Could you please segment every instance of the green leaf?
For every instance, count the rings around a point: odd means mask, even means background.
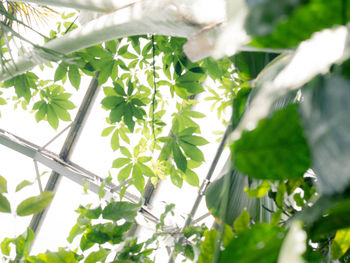
[[[122,202],[112,202],[107,205],[104,209],[102,213],[103,218],[115,221],[117,221],[121,219],[125,219],[127,221],[133,221],[137,214],[140,208],[140,204],[134,204],[129,202],[125,202],[121,201]]]
[[[271,226],[267,224],[262,223],[253,225],[251,229],[241,232],[237,237],[232,239],[228,245],[221,254],[219,263],[227,263],[232,262],[233,257],[236,262],[245,263],[255,262],[264,263],[275,263],[278,261],[279,251],[282,245],[283,239],[285,235],[285,230],[279,227]]]
[[[100,248],[99,250],[95,252],[91,252],[86,258],[84,262],[85,263],[92,263],[101,262],[105,262],[106,259],[110,252],[110,250],[109,249],[105,249],[101,247]]]
[[[7,181],[4,177],[0,175],[0,194],[5,193],[7,193]]]
[[[71,121],[71,119],[70,115],[67,110],[66,110],[59,106],[58,106],[54,101],[51,105],[59,119],[63,120],[64,121]]]
[[[187,169],[185,174],[183,176],[184,180],[191,185],[197,187],[199,186],[199,179],[196,173],[191,170],[192,169]]]
[[[118,158],[114,160],[112,166],[114,168],[119,168],[125,165],[126,164],[131,162],[131,159],[127,158]]]
[[[259,186],[254,189],[248,188],[250,187],[245,187],[244,190],[247,194],[249,197],[254,198],[260,198],[266,195],[267,193],[271,188],[271,186],[267,180],[264,180]]]
[[[331,249],[332,258],[334,259],[338,259],[344,255],[348,250],[350,246],[350,228],[345,228],[347,229],[341,229],[337,231],[335,236],[332,242]]]
[[[2,242],[1,243],[1,251],[3,255],[9,256],[10,254],[11,249],[10,244],[13,243],[14,243],[15,239],[13,238],[4,238]]]
[[[15,191],[17,192],[24,188],[25,187],[33,184],[34,183],[27,180],[24,180],[16,186],[16,190]]]
[[[122,96],[126,96],[126,95],[125,91],[123,87],[123,83],[121,82],[120,84],[117,80],[117,82],[114,82],[114,89],[117,93],[118,94]]]
[[[193,135],[188,135],[190,136],[181,136],[179,137],[181,140],[186,142],[187,143],[194,145],[200,146],[208,144],[209,142],[202,137]],[[180,134],[182,134],[181,132]]]
[[[109,97],[105,97],[102,101],[101,104],[108,109],[112,109],[115,108],[115,107],[123,102],[124,102],[124,98],[123,98],[119,96],[107,96]]]
[[[269,0],[270,1],[257,2],[255,3],[266,5],[263,9],[257,5],[253,12],[248,17],[247,23],[252,18],[255,22],[248,25],[250,30],[255,29],[254,34],[259,35],[256,31],[266,27],[268,30],[262,33],[271,33],[267,35],[254,38],[252,44],[256,46],[274,48],[282,48],[295,47],[302,41],[310,38],[312,34],[326,28],[331,28],[335,25],[339,25],[346,24],[349,20],[349,16],[344,17],[338,14],[347,13],[350,11],[349,5],[343,6],[342,1],[324,1],[320,0],[300,1],[285,1],[276,5],[275,1]],[[294,8],[300,6],[295,12],[291,12]],[[288,6],[290,7],[285,10],[283,6]],[[265,21],[260,20],[264,16]],[[257,16],[256,12],[261,14]],[[289,6],[294,6],[293,9]]]
[[[39,195],[40,196],[31,197],[21,202],[18,206],[16,211],[19,216],[25,216],[38,213],[45,209],[50,203],[54,197],[54,193],[52,192],[46,191]]]
[[[0,105],[6,105],[7,103],[5,99],[0,97]]]
[[[102,131],[101,136],[104,137],[105,137],[109,135],[115,128],[115,126],[111,126],[106,128]]]
[[[234,222],[234,228],[237,233],[245,231],[249,229],[250,217],[249,212],[248,212],[245,210],[243,210],[241,214]]]
[[[72,243],[75,237],[85,232],[86,228],[85,226],[80,226],[79,224],[75,224],[77,225],[74,225],[72,229],[71,229],[68,238],[67,236],[67,241],[70,243]]]
[[[11,207],[9,202],[7,198],[1,194],[0,195],[0,212],[9,213],[11,213]]]
[[[132,173],[133,183],[138,191],[141,193],[145,192],[144,191],[145,182],[141,168],[138,163],[136,163],[133,168],[133,169]]]
[[[183,183],[183,179],[177,172],[174,168],[172,169],[171,170],[170,177],[173,184],[178,187],[181,188],[182,188]]]
[[[106,82],[111,75],[113,70],[114,64],[114,60],[112,59],[108,59],[102,66],[100,69],[98,77],[98,83],[100,86]]]
[[[123,103],[121,103],[110,112],[109,118],[112,124],[113,123],[119,122],[121,121],[121,117],[125,114],[125,104]]]
[[[47,104],[45,103],[41,105],[35,115],[35,118],[37,122],[41,121],[43,118],[44,120],[44,118],[47,113]]]
[[[40,254],[39,253],[38,258],[43,261],[40,262],[51,263],[77,263],[78,261],[79,260],[75,259],[75,253],[70,251],[67,251],[61,250],[57,252],[52,252],[48,251],[44,254]]]
[[[186,141],[179,140],[179,144],[184,151],[187,156],[193,160],[197,162],[203,162],[204,160],[204,156],[202,152],[195,146],[186,142]]]
[[[59,122],[58,117],[53,107],[51,106],[53,105],[47,105],[47,119],[50,125],[56,130],[58,128]]]
[[[130,175],[131,170],[132,168],[132,164],[130,164],[126,166],[122,169],[120,171],[118,175],[118,179],[120,182],[124,182]]]
[[[195,256],[194,250],[192,246],[190,245],[186,245],[185,248],[184,253],[186,257],[193,261]]]
[[[169,158],[172,151],[172,148],[174,143],[175,142],[171,141],[167,143],[163,146],[163,147],[160,154],[159,159],[161,161],[167,160]]]
[[[205,193],[206,204],[211,214],[225,223],[231,226],[235,220],[240,216],[243,210],[247,210],[251,218],[256,222],[269,222],[271,218],[271,213],[264,208],[271,210],[275,210],[274,201],[266,195],[259,199],[256,198],[252,199],[244,192],[244,188],[249,185],[248,178],[252,186],[258,185],[258,181],[254,179],[250,179],[246,176],[230,166],[230,160],[227,160],[226,164],[222,170],[218,178],[209,185],[206,190]]]
[[[132,158],[132,156],[129,150],[125,147],[120,147],[120,152],[124,155],[130,158]]]
[[[115,151],[120,147],[119,140],[119,130],[116,129],[111,138],[111,147],[113,151]]]
[[[66,75],[67,71],[67,67],[63,66],[62,62],[57,68],[55,72],[54,79],[55,82],[63,79]]]
[[[99,206],[93,209],[89,209],[84,207],[85,206],[80,205],[77,211],[79,213],[90,219],[98,219],[102,212],[102,210],[101,206]]]
[[[80,241],[80,247],[82,251],[85,251],[90,248],[94,245],[94,242],[89,241],[85,236],[86,235],[83,235]]]
[[[350,92],[349,88],[350,82],[336,73],[325,77],[318,77],[308,84],[307,87],[303,93],[304,97],[304,101],[301,105],[301,114],[306,137],[309,143],[312,156],[312,168],[317,176],[317,181],[316,185],[319,191],[327,195],[343,192],[350,185],[350,178],[347,167],[349,163],[350,153],[350,123],[348,113],[350,110],[350,104],[346,101],[350,96]]]
[[[297,105],[293,104],[281,110],[275,112],[271,118],[260,120],[257,127],[251,131],[246,131],[242,133],[242,137],[231,145],[232,154],[236,168],[254,178],[278,180],[292,178],[300,178],[307,170],[311,164],[310,152],[303,134],[302,128],[299,122],[299,116],[297,110]]]
[[[132,132],[134,131],[135,121],[133,119],[133,114],[132,114],[133,112],[131,104],[126,104],[126,108],[124,114],[124,122],[127,126],[131,133]]]
[[[187,168],[187,162],[186,158],[183,154],[181,150],[178,145],[174,141],[172,144],[172,148],[174,160],[177,166],[177,168],[184,172],[186,172]]]
[[[69,66],[68,77],[73,87],[78,90],[80,85],[81,77],[81,76],[77,67],[73,66]]]

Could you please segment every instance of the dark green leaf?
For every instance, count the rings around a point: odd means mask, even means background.
[[[246,80],[250,80],[255,79],[265,66],[274,59],[277,55],[277,54],[268,53],[260,52],[241,52],[229,59],[234,63],[235,67],[243,78]]]
[[[137,214],[140,208],[140,204],[135,204],[128,202],[110,202],[104,209],[102,213],[102,215],[104,219],[109,219],[115,221],[117,221],[121,219],[125,219],[127,221],[133,221]]]
[[[172,148],[174,160],[176,164],[178,169],[183,170],[181,171],[186,172],[187,168],[187,162],[186,158],[183,154],[181,150],[178,145],[174,141],[172,144]]]
[[[123,103],[121,103],[110,112],[109,118],[112,124],[113,123],[119,122],[121,121],[121,117],[125,114],[125,104]]]
[[[55,72],[54,79],[55,82],[63,79],[66,75],[67,71],[67,67],[66,67],[61,64],[60,63]]]
[[[21,202],[18,206],[16,211],[19,216],[25,216],[38,213],[45,209],[50,203],[54,197],[54,193],[52,192],[46,191],[39,195],[40,196],[31,197]]]
[[[72,85],[75,89],[79,89],[81,78],[81,76],[77,67],[73,66],[69,66],[68,77]]]
[[[112,109],[114,108],[121,103],[124,102],[124,98],[117,96],[107,96],[109,97],[105,97],[102,101],[101,104],[108,109]]]
[[[193,261],[194,259],[195,254],[194,253],[193,247],[191,245],[187,245],[185,246],[185,250],[184,252],[186,257]]]
[[[278,261],[279,251],[282,245],[283,240],[285,236],[285,232],[282,228],[261,223],[255,225],[250,229],[240,233],[237,238],[233,238],[228,245],[221,254],[219,263],[227,263],[232,262],[233,257],[236,262],[245,263],[257,262],[262,263],[275,263]]]
[[[232,154],[236,168],[245,173],[251,177],[263,179],[284,179],[301,177],[307,170],[310,166],[311,162],[309,149],[303,134],[301,126],[299,122],[299,116],[297,110],[297,105],[293,104],[281,110],[275,112],[271,118],[260,120],[256,129],[249,131],[243,132],[242,137],[231,145]]]

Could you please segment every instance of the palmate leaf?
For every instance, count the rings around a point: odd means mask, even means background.
[[[348,101],[350,94],[349,86],[350,82],[339,75],[335,74],[325,77],[318,77],[308,85],[304,92],[304,101],[301,105],[301,110],[303,122],[304,130],[310,146],[312,157],[312,168],[316,174],[318,179],[316,185],[321,192],[327,194],[331,194],[344,191],[350,185],[350,177],[349,173],[350,165],[349,161],[350,155],[350,123],[348,115],[350,108]]]
[[[237,169],[251,177],[262,179],[269,179],[276,180],[298,178],[302,176],[311,165],[310,156],[310,152],[306,140],[303,135],[303,131],[299,121],[299,116],[297,110],[297,105],[293,104],[281,110],[277,111],[271,118],[260,121],[256,129],[249,131],[243,132],[242,137],[231,145],[233,160],[234,164]]]

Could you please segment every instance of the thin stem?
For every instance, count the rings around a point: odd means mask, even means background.
[[[35,168],[36,174],[36,178],[38,182],[39,188],[40,193],[43,193],[43,189],[40,177],[40,175],[37,162],[36,160],[33,160]]]
[[[153,150],[154,152],[155,143],[156,139],[154,123],[155,123],[154,115],[155,113],[156,93],[157,93],[156,81],[156,77],[155,60],[155,46],[154,35],[152,35],[152,58],[153,78],[153,82],[154,90],[152,98],[152,124],[151,122],[152,129],[152,133],[154,141],[153,144]]]
[[[56,135],[48,142],[43,146],[39,149],[42,150],[44,149],[49,145],[61,135],[69,128],[72,126],[73,122],[70,124],[60,132]]]

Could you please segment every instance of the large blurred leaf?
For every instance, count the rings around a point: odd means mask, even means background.
[[[260,52],[241,52],[230,58],[230,59],[234,64],[235,68],[237,69],[240,74],[240,76],[247,80],[251,80],[256,78],[263,68],[277,56],[277,54],[268,53]]]
[[[329,209],[325,210],[319,218],[312,224],[310,224],[309,231],[310,235],[313,240],[318,240],[323,238],[330,234],[334,234],[337,230],[346,228],[350,228],[350,199],[348,198],[341,201],[334,205]]]
[[[20,216],[25,216],[38,213],[45,209],[49,204],[52,200],[54,196],[53,192],[46,191],[48,192],[44,192],[38,196],[28,198],[20,203],[17,208],[17,214]]]
[[[338,75],[334,74],[326,77],[319,77],[310,83],[304,93],[304,100],[301,106],[301,110],[305,134],[309,143],[312,156],[312,167],[317,176],[317,186],[322,193],[329,194],[336,192],[342,192],[350,183],[350,120],[349,116],[350,108],[349,97],[350,99],[350,82]]]
[[[235,167],[251,177],[262,179],[275,179],[279,180],[284,179],[298,178],[304,174],[310,166],[310,154],[309,149],[303,134],[302,128],[299,122],[299,116],[297,110],[297,105],[293,104],[283,109],[278,111],[270,118],[261,120],[255,130],[243,132],[242,137],[231,145],[232,153]]]
[[[278,258],[279,253],[285,234],[285,230],[279,227],[273,226],[263,223],[254,225],[251,229],[245,231],[238,234],[237,238],[233,238],[229,244],[221,254],[219,262],[222,263],[229,263],[233,262],[248,263],[276,263]]]
[[[245,23],[245,27],[247,31],[250,35],[259,36],[266,35],[272,32],[277,24],[282,21],[286,19],[286,17],[292,14],[294,10],[302,4],[303,0],[284,0],[276,2],[275,0],[264,0],[260,1],[252,0],[246,0],[249,9],[249,13],[246,19]]]
[[[260,47],[279,48],[295,47],[302,41],[311,37],[312,33],[319,31],[326,28],[330,28],[335,25],[341,25],[347,23],[350,18],[349,14],[350,10],[350,6],[341,0],[326,1],[322,0],[312,0],[308,1],[300,0],[286,0],[278,2],[271,0],[266,0],[262,1],[250,1],[260,3],[252,10],[246,25],[251,32],[256,35],[260,35],[271,32],[276,22],[280,22],[272,33],[268,35],[254,38],[252,44]],[[288,6],[297,7],[302,1],[303,5],[298,8],[295,12],[289,12],[293,9],[283,9]],[[259,8],[261,4],[265,8]],[[290,17],[283,16],[290,14]],[[263,18],[263,23],[259,18]]]
[[[264,68],[264,69],[259,75],[254,83],[256,87],[252,91],[249,110],[246,110],[238,126],[235,130],[233,136],[235,138],[239,138],[243,130],[250,129],[256,125],[259,120],[266,117],[270,113],[273,103],[280,98],[298,89],[317,75],[327,73],[333,64],[338,64],[347,59],[350,53],[349,51],[348,28],[342,26],[330,30],[326,30],[316,33],[311,39],[304,42],[297,49],[293,55],[281,55]]]
[[[346,253],[350,246],[350,228],[344,228],[346,229],[341,229],[337,231],[333,241],[332,240],[331,251],[332,257],[333,259],[337,259],[344,255]]]
[[[273,211],[275,208],[273,200],[266,196],[259,198],[251,198],[245,193],[244,188],[248,186],[248,177],[234,169],[230,168],[230,160],[228,160],[219,178],[212,182],[208,187],[205,193],[207,207],[212,214],[217,218],[229,225],[232,225],[235,220],[239,217],[244,209],[247,210],[253,220],[269,222],[271,217],[271,213],[264,209],[267,208]],[[258,184],[256,180],[253,184]],[[265,208],[261,207],[265,205]]]

